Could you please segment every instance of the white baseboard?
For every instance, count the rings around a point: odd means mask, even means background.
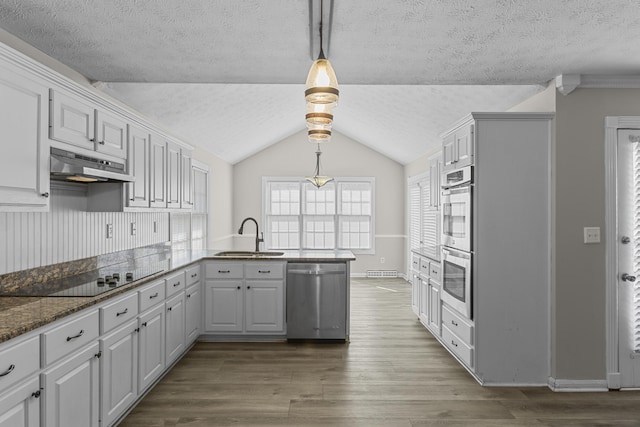
[[[556,392],[604,392],[609,390],[608,385],[606,380],[578,380],[556,379],[549,377],[548,381],[548,385],[550,389]]]

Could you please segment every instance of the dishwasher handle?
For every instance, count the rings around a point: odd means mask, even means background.
[[[314,276],[329,275],[338,275],[345,274],[345,271],[329,270],[300,270],[290,269],[286,272],[289,274],[300,275],[310,275]]]

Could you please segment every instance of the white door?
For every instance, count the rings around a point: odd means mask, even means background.
[[[246,282],[245,305],[245,323],[247,332],[280,332],[284,331],[284,282],[276,280],[260,281],[252,280]]]
[[[618,197],[617,203],[618,219],[617,247],[618,251],[618,310],[619,332],[619,365],[621,377],[621,384],[622,388],[640,387],[640,288],[639,284],[640,274],[640,142],[640,130],[620,129],[618,133],[617,151]]]
[[[165,358],[167,367],[183,352],[185,345],[185,297],[183,292],[166,302],[166,337],[165,341],[166,345]]]
[[[161,304],[154,309],[149,310],[139,317],[139,324],[140,330],[139,337],[139,343],[138,390],[140,394],[155,381],[164,370],[165,362],[165,305]]]
[[[41,394],[39,386],[39,379],[36,377],[21,385],[16,386],[7,394],[0,398],[0,427],[36,427],[40,425],[40,404],[39,398]]]

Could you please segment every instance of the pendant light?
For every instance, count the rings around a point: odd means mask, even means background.
[[[323,48],[323,0],[320,0],[320,21],[319,25],[320,45],[320,49],[318,58],[312,65],[308,74],[306,84],[305,97],[307,104],[306,119],[309,141],[316,143],[326,142],[330,140],[331,136],[331,128],[333,120],[333,109],[337,104],[339,97],[339,92],[337,79],[333,68],[328,60],[325,56]]]
[[[320,175],[320,158],[321,154],[320,144],[318,144],[316,155],[316,165],[315,172],[313,176],[306,176],[305,179],[313,184],[317,188],[319,188],[330,182],[335,179],[332,177]]]

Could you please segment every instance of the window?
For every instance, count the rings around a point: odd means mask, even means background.
[[[265,231],[265,244],[268,249],[290,250],[295,249],[347,249],[359,253],[374,253],[374,226],[373,209],[374,178],[338,178],[318,189],[307,181],[296,178],[276,178],[264,177],[263,182],[263,204]]]

